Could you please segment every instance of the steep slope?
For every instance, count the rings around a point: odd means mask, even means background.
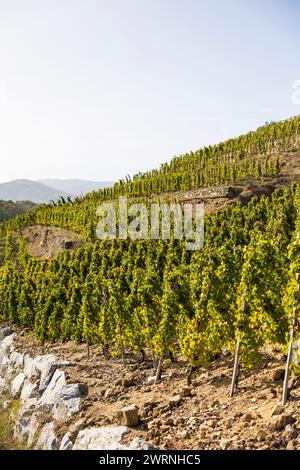
[[[299,150],[299,131],[300,117],[259,128],[256,132],[175,160],[161,169],[145,175],[140,175],[72,202],[41,206],[12,222],[0,227],[3,241],[1,255],[3,266],[0,270],[0,318],[32,327],[38,339],[54,341],[73,339],[101,345],[104,352],[124,356],[126,350],[146,351],[156,365],[160,357],[182,355],[193,365],[205,365],[220,351],[228,348],[233,351],[239,336],[244,337],[240,350],[240,358],[248,365],[252,365],[260,348],[269,343],[285,345],[290,323],[290,309],[295,292],[295,273],[300,271],[300,256],[298,244],[300,192],[300,184],[289,185],[293,181],[287,173],[280,175],[282,162],[288,158],[290,163]],[[229,199],[236,194],[244,194],[245,201],[251,199],[248,204],[242,205],[239,201],[207,216],[205,222],[205,243],[203,249],[193,252],[187,251],[185,240],[149,240],[96,240],[97,207],[101,202],[122,194],[148,204],[174,195],[180,199],[190,191],[197,191],[196,199],[204,199],[204,191],[214,193],[204,183],[210,181],[214,186],[214,190]],[[80,233],[88,241],[81,249],[65,251],[52,260],[36,260],[28,257],[24,243],[24,228],[35,225],[54,226]],[[268,197],[250,197],[253,188],[266,190]],[[230,191],[225,182],[236,186]],[[274,191],[277,184],[287,186]],[[243,305],[247,305],[247,314],[245,319]],[[199,177],[203,184],[198,184],[195,175]],[[168,193],[159,192],[163,186]],[[219,198],[210,193],[211,198]]]
[[[250,200],[251,195],[260,194],[270,194],[276,187],[285,185],[297,179],[295,172],[288,174],[288,166],[284,164],[287,159],[293,159],[299,150],[300,142],[300,116],[285,121],[267,125],[240,137],[175,158],[169,163],[164,164],[159,169],[129,177],[116,183],[112,188],[105,188],[88,194],[84,197],[76,199],[75,203],[60,204],[55,206],[42,207],[30,215],[30,221],[24,217],[20,223],[27,225],[39,224],[48,225],[52,224],[80,233],[91,240],[95,239],[95,232],[98,219],[96,212],[97,207],[104,201],[115,200],[120,196],[126,196],[148,202],[153,198],[163,198],[173,196],[180,200],[186,198],[189,192],[205,190],[210,187],[218,187],[239,186],[233,198],[229,198],[216,204],[217,198],[212,202],[210,210],[218,209],[235,199],[239,199],[239,194],[248,186],[244,201]],[[197,200],[201,200],[201,194],[197,194]]]
[[[113,186],[71,201],[41,206],[0,227],[0,324],[13,325],[34,333],[22,334],[21,350],[31,347],[40,354],[61,352],[60,357],[76,365],[67,372],[75,383],[88,382],[89,392],[82,406],[80,418],[87,419],[87,426],[115,424],[117,408],[132,402],[140,406],[142,422],[134,430],[136,437],[145,436],[155,444],[167,448],[215,448],[230,449],[277,448],[300,449],[299,416],[299,347],[287,342],[299,311],[300,229],[299,140],[300,117],[266,126],[250,134],[176,159],[157,170],[121,181]],[[185,240],[170,239],[146,240],[126,239],[96,240],[95,230],[98,220],[96,209],[102,201],[116,200],[120,194],[144,203],[168,201],[205,201],[212,209],[205,219],[205,237],[203,249],[187,251]],[[72,230],[83,236],[84,242],[78,249],[63,250],[53,259],[39,259],[29,256],[26,237],[34,237],[42,253],[57,232],[64,237],[62,229]],[[288,344],[293,350],[291,367],[285,370],[294,373],[295,379],[286,382],[289,386],[287,408],[277,406],[282,396],[285,356]],[[63,435],[74,422],[56,421],[57,429]],[[232,374],[233,362],[239,366],[237,376]],[[152,387],[153,376],[161,377],[161,381]],[[233,397],[228,396],[232,376]],[[43,237],[35,236],[39,224]]]

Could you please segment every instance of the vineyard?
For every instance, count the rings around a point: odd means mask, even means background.
[[[177,356],[184,357],[192,367],[205,365],[224,349],[234,354],[238,345],[240,360],[247,366],[253,365],[261,349],[268,345],[281,345],[286,352],[295,313],[295,303],[298,293],[297,274],[300,270],[300,185],[296,183],[277,190],[269,197],[253,197],[246,206],[238,202],[224,209],[208,215],[205,220],[205,244],[203,250],[187,252],[184,240],[96,240],[96,208],[102,201],[114,199],[122,195],[149,203],[160,195],[174,192],[227,183],[280,177],[280,161],[282,154],[296,150],[299,142],[300,117],[276,124],[270,124],[244,136],[176,158],[158,170],[126,178],[112,187],[73,201],[60,200],[58,204],[42,205],[13,220],[1,225],[0,267],[0,321],[33,329],[36,336],[42,343],[72,340],[89,345],[98,344],[105,357],[120,356],[126,363],[126,352],[132,351],[150,359],[156,368],[166,357],[175,362]],[[24,228],[38,224],[71,229],[85,237],[85,244],[74,251],[66,250],[53,259],[36,259],[29,256],[22,232]]]

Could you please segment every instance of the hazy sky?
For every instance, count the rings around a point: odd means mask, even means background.
[[[281,119],[300,113],[300,106],[292,103],[292,83],[300,78],[300,4],[299,0],[149,0],[0,0],[0,152],[1,164],[0,181],[19,178],[74,177],[98,180],[114,180],[137,171],[156,167],[173,156],[253,129],[267,121]]]

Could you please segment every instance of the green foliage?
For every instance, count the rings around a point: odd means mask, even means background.
[[[36,204],[29,201],[19,201],[15,202],[11,201],[4,201],[0,200],[0,222],[10,220],[27,211],[34,208]]]
[[[73,203],[62,201],[55,205],[43,205],[0,227],[0,236],[3,247],[2,265],[0,269],[0,321],[9,321],[32,327],[37,337],[42,341],[75,340],[98,344],[114,355],[124,354],[125,350],[148,351],[155,363],[162,354],[183,354],[192,365],[204,365],[224,348],[235,349],[237,338],[241,338],[241,360],[251,366],[260,348],[267,344],[285,344],[290,326],[296,290],[295,275],[300,269],[299,228],[300,186],[296,185],[275,191],[271,197],[253,198],[246,207],[238,203],[205,217],[205,245],[203,249],[192,253],[186,251],[185,241],[175,240],[118,240],[94,241],[93,234],[97,223],[96,208],[101,201],[123,194],[142,197],[167,191],[190,189],[208,184],[235,181],[248,178],[261,178],[278,173],[279,153],[294,148],[299,131],[299,117],[282,123],[268,125],[242,137],[174,159],[159,170],[138,175],[120,182],[112,188],[93,193],[82,199],[77,198]],[[24,227],[37,223],[61,226],[80,232],[89,240],[85,246],[75,251],[64,251],[52,260],[29,258],[21,233]]]
[[[117,240],[97,241],[75,251],[62,252],[53,260],[40,260],[31,258],[27,255],[23,239],[19,238],[19,247],[12,261],[11,246],[11,231],[7,232],[7,262],[0,270],[0,320],[20,323],[25,326],[33,326],[36,335],[42,341],[53,341],[73,339],[108,347],[112,354],[122,354],[126,350],[148,350],[155,363],[162,353],[176,355],[180,350],[193,365],[204,364],[223,348],[234,348],[238,335],[242,338],[241,357],[248,366],[253,362],[259,349],[267,343],[285,343],[289,325],[288,316],[292,307],[291,297],[295,291],[294,274],[299,268],[298,211],[300,200],[299,185],[274,192],[271,198],[254,199],[246,206],[236,204],[206,217],[205,248],[192,253],[187,252],[184,241],[147,240],[143,241]]]
[[[132,177],[128,176],[110,188],[105,188],[89,194],[82,198],[77,197],[74,201],[69,201],[62,198],[58,203],[43,204],[12,221],[13,228],[37,224],[52,225],[67,228],[79,233],[94,242],[97,223],[96,208],[104,201],[108,201],[122,196],[147,198],[164,193],[191,190],[214,185],[228,184],[277,176],[280,174],[280,155],[286,152],[295,150],[299,144],[300,126],[300,116],[280,122],[268,124],[259,128],[255,131],[213,146],[206,147],[174,158],[168,163],[162,164],[159,169],[137,174]]]

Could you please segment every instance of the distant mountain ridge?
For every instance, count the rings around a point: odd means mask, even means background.
[[[0,200],[7,201],[30,201],[36,203],[46,203],[52,200],[55,201],[61,197],[73,197],[83,195],[87,193],[114,184],[111,182],[97,182],[82,180],[78,180],[72,179],[68,180],[50,179],[38,181],[34,181],[26,179],[19,179],[0,184]]]
[[[84,195],[90,192],[98,190],[105,187],[110,187],[115,183],[111,181],[92,181],[80,179],[40,179],[39,182],[48,186],[67,193],[71,193],[73,195]]]
[[[44,184],[37,182],[25,179],[18,179],[20,180],[15,180],[5,183],[0,184],[0,199],[8,201],[8,200],[17,201],[29,201],[37,203],[43,203],[48,202],[51,200],[56,200],[62,196],[64,197],[71,196],[71,194],[52,188]]]

